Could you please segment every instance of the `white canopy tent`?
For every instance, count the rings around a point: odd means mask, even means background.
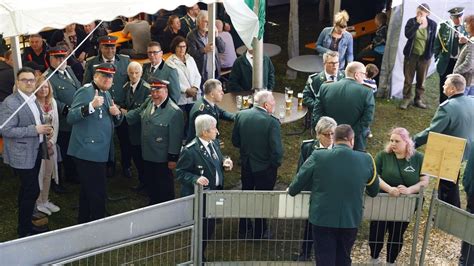
[[[398,0],[394,0],[392,4],[392,11],[387,38],[387,44],[384,55],[383,62],[381,69],[380,82],[379,86],[382,90],[379,91],[383,93],[385,88],[386,97],[402,98],[403,84],[404,80],[403,67],[403,59],[404,61],[403,49],[406,43],[407,39],[404,34],[404,30],[407,20],[416,16],[416,7],[422,3],[426,3],[430,6],[431,12],[429,18],[435,21],[439,26],[442,22],[450,19],[447,10],[456,7],[465,7],[464,14],[474,14],[474,0],[412,0],[406,1]],[[436,71],[434,57],[432,63],[427,74],[431,74]],[[425,88],[428,90],[433,88]]]
[[[121,0],[69,0],[65,1],[51,0],[34,1],[16,0],[0,0],[0,32],[5,37],[12,37],[12,48],[14,52],[15,65],[18,69],[20,61],[19,58],[18,36],[20,35],[36,33],[46,28],[53,28],[62,29],[67,25],[73,23],[87,24],[95,20],[104,20],[109,21],[120,15],[130,17],[142,12],[153,14],[161,9],[172,10],[181,5],[191,6],[197,2],[196,0],[177,0],[173,1],[165,0],[143,0],[139,1]],[[222,2],[233,23],[236,30],[245,44],[250,48],[253,38],[258,35],[258,19],[251,9],[247,7],[244,0],[234,0],[230,1],[216,0],[201,0],[200,2],[211,4],[217,2]],[[211,30],[215,23],[210,23]]]

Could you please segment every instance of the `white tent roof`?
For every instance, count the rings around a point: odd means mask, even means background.
[[[86,24],[98,19],[109,21],[120,15],[128,17],[133,16],[141,12],[152,14],[156,13],[160,9],[173,10],[180,5],[192,6],[198,0],[141,0],[139,1],[127,0],[37,0],[33,1],[29,0],[0,0],[0,32],[5,37],[36,33],[47,27],[62,29],[67,25],[71,23],[75,23]],[[258,33],[258,24],[256,15],[252,13],[250,9],[245,6],[244,0],[221,1],[217,0],[200,0],[205,3],[223,2],[234,24],[236,23],[235,19],[241,20],[245,19],[246,26],[241,26],[243,32],[252,34]]]

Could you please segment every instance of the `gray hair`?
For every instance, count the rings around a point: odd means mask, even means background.
[[[339,58],[339,53],[336,51],[329,51],[323,54],[323,63],[326,63],[330,57],[332,58],[336,57]]]
[[[323,133],[329,130],[335,131],[333,130],[337,127],[337,123],[333,118],[326,116],[322,116],[319,120],[315,127],[316,136]]]
[[[345,76],[347,77],[354,78],[356,72],[365,72],[365,66],[361,62],[353,61],[348,64],[345,69]]]
[[[202,115],[197,116],[195,120],[195,126],[196,136],[199,137],[203,135],[203,132],[208,131],[214,126],[217,125],[217,120],[213,117],[210,115],[206,114],[202,114]]]
[[[457,92],[464,92],[466,85],[466,80],[462,75],[458,74],[448,74],[447,77],[448,84],[453,85],[451,86],[455,87]]]
[[[208,95],[209,94],[214,90],[220,86],[222,86],[222,84],[219,80],[215,79],[208,79],[203,85],[204,94]]]
[[[127,72],[132,68],[138,68],[141,73],[143,71],[142,66],[140,63],[133,61],[131,61],[128,66],[127,68]]]
[[[254,97],[254,101],[257,106],[262,106],[272,98],[273,96],[271,91],[264,90],[260,90],[262,91],[257,92]]]
[[[200,22],[202,18],[206,17],[207,19],[208,15],[208,12],[205,10],[201,10],[196,18],[196,21],[199,22]]]

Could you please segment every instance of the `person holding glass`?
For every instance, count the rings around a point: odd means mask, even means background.
[[[416,194],[422,187],[426,187],[429,181],[428,177],[420,173],[423,161],[423,154],[415,150],[415,146],[408,131],[404,128],[399,127],[393,129],[390,133],[390,140],[385,149],[377,154],[375,160],[377,172],[379,176],[381,193],[388,193],[392,196],[397,197],[401,195]],[[403,244],[403,236],[408,226],[409,222],[379,221],[372,221],[370,225],[369,242],[371,259],[370,260],[371,264],[379,263],[379,255],[383,246],[385,234],[388,233],[387,248],[387,263],[394,264]]]
[[[336,121],[332,117],[322,116],[316,125],[315,129],[316,135],[315,139],[308,140],[304,140],[301,146],[300,156],[298,161],[297,172],[305,161],[311,154],[314,150],[321,149],[331,149],[334,144],[334,131],[337,125]],[[313,242],[312,233],[312,228],[310,224],[308,219],[305,226],[304,237],[301,251],[296,261],[306,261],[310,259],[311,250]],[[311,191],[311,185],[308,185],[303,191]]]
[[[354,60],[353,49],[353,39],[352,34],[346,31],[348,24],[349,16],[347,12],[344,10],[337,13],[334,17],[334,25],[331,27],[327,27],[322,30],[317,40],[316,45],[316,49],[319,54],[323,54],[329,51],[335,51],[339,53],[339,69],[343,70],[347,64]]]
[[[44,82],[46,77],[40,76],[36,82],[36,86],[41,88],[36,93],[36,100],[44,117],[44,123],[51,126],[53,130],[52,134],[48,135],[47,140],[47,148],[49,159],[42,159],[39,172],[39,181],[40,193],[36,202],[36,206],[37,210],[51,216],[52,212],[57,212],[61,209],[53,203],[49,201],[49,191],[52,178],[58,184],[58,163],[57,165],[58,157],[56,144],[59,128],[59,119],[56,102],[53,96],[53,92],[51,84],[49,81]]]

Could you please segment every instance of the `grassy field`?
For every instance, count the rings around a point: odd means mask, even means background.
[[[388,138],[387,131],[396,126],[404,126],[412,133],[417,133],[428,125],[437,105],[438,85],[438,75],[432,75],[426,82],[426,100],[430,108],[425,110],[411,107],[406,111],[397,110],[397,101],[377,98],[375,120],[371,127],[374,137],[368,141],[368,151],[374,155],[382,149]],[[299,73],[297,79],[293,80],[286,79],[286,63],[288,59],[286,48],[288,23],[287,7],[278,7],[270,10],[267,20],[277,22],[278,26],[269,27],[269,42],[279,44],[282,48],[281,54],[272,58],[276,71],[277,80],[276,91],[283,91],[288,86],[293,88],[296,94],[303,89],[307,76]],[[19,179],[13,175],[11,170],[0,162],[0,209],[2,220],[0,224],[0,242],[16,239],[17,214],[17,196],[19,188]],[[283,165],[279,168],[277,189],[285,189],[294,176],[299,153],[299,148],[302,140],[311,138],[308,130],[301,135],[287,136],[286,133],[297,131],[303,127],[303,120],[288,124],[282,125],[282,133],[284,145],[284,156]],[[129,188],[139,182],[136,178],[128,179],[118,176],[108,180],[108,191],[110,196],[126,196],[126,199],[116,202],[109,202],[107,208],[110,215],[116,214],[145,206],[146,202],[145,195],[134,192]],[[51,194],[51,200],[61,207],[61,211],[49,217],[49,227],[53,230],[76,224],[77,216],[77,207],[79,192],[79,185],[66,184],[69,193],[62,195]],[[300,20],[301,26],[300,34],[301,54],[308,54],[314,52],[305,49],[303,44],[314,40],[321,25],[307,23],[311,18],[303,5],[300,9],[302,13]],[[238,151],[231,146],[230,135],[233,124],[223,121],[220,131],[221,137],[225,142],[224,153],[231,156],[235,163],[238,157]],[[227,174],[225,178],[225,185],[227,189],[239,188],[240,178],[240,167],[235,167],[233,171]],[[121,173],[119,168],[116,173]]]

